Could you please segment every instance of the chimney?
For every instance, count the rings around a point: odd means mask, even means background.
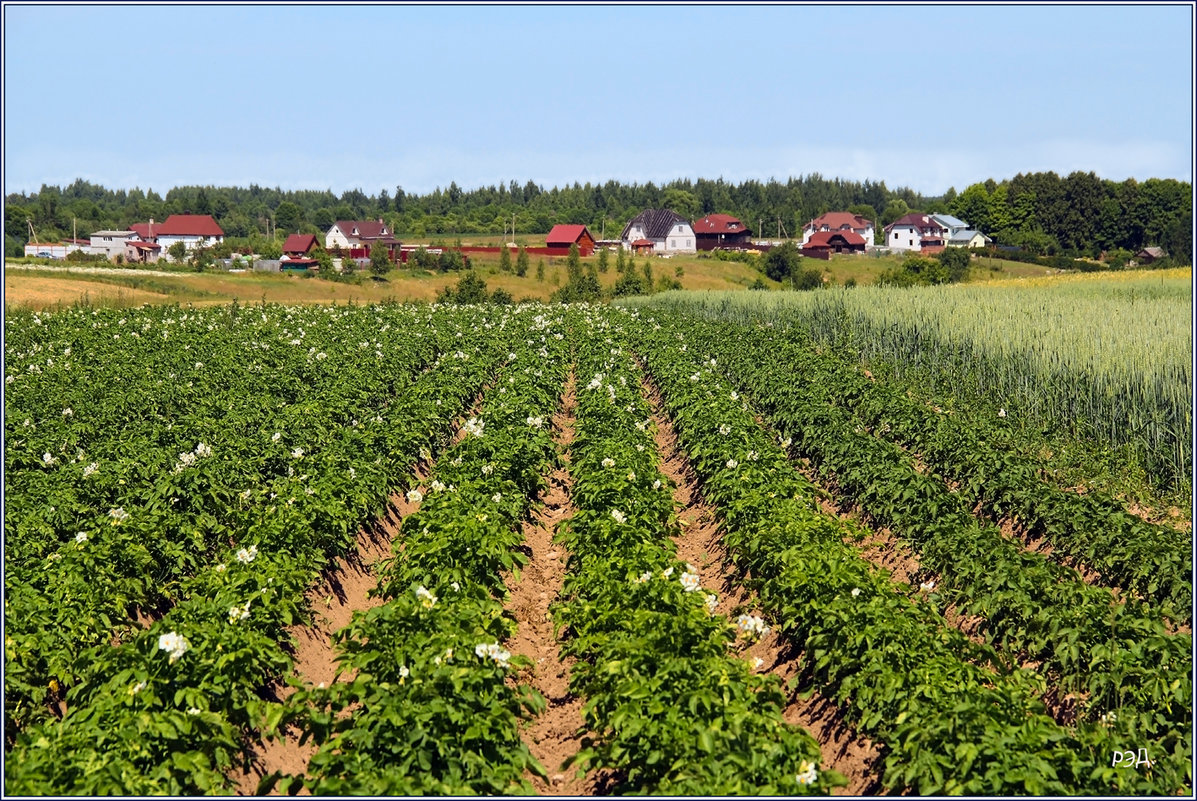
[[[147,241],[153,241],[153,231],[152,231],[154,220],[151,216],[147,231]]]

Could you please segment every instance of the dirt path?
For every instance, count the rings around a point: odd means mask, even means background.
[[[511,652],[528,657],[534,664],[533,670],[523,679],[544,696],[547,702],[547,710],[525,726],[523,737],[531,752],[548,771],[549,781],[527,774],[538,794],[562,796],[595,795],[598,782],[592,778],[576,779],[575,769],[563,767],[563,762],[581,749],[580,731],[583,726],[582,710],[583,700],[569,692],[570,669],[575,660],[561,656],[549,608],[560,596],[566,571],[566,552],[552,541],[556,526],[574,514],[570,493],[572,481],[568,471],[568,448],[574,437],[576,390],[575,376],[571,373],[565,385],[562,402],[552,421],[556,444],[567,462],[550,476],[548,489],[542,498],[543,505],[524,526],[525,541],[530,557],[517,582],[509,584],[510,594],[507,608],[518,622],[517,634],[505,644]]]
[[[754,596],[740,585],[740,577],[723,546],[715,511],[702,496],[698,480],[686,456],[679,447],[675,431],[661,403],[660,395],[646,375],[642,387],[652,406],[656,445],[662,460],[661,471],[675,483],[674,499],[678,507],[683,534],[675,539],[679,558],[692,564],[699,572],[701,587],[719,596],[718,612],[733,617],[739,608],[753,606]],[[833,769],[847,777],[849,786],[836,789],[835,794],[857,796],[880,793],[883,768],[883,746],[857,734],[844,720],[843,713],[834,703],[817,692],[805,701],[798,696],[811,688],[801,687],[790,693],[782,716],[787,722],[805,729],[819,742],[823,767]],[[743,657],[753,663],[759,658],[759,670],[777,675],[784,685],[800,673],[801,654],[774,631],[740,652]]]
[[[351,681],[354,673],[348,672],[338,677],[333,635],[351,622],[354,613],[382,605],[382,599],[368,595],[379,583],[375,564],[391,555],[391,542],[399,535],[400,521],[418,508],[401,495],[391,497],[387,515],[373,527],[362,529],[358,534],[355,551],[336,561],[323,572],[320,582],[308,591],[307,597],[314,614],[313,625],[289,627],[288,631],[294,638],[296,645],[292,675],[309,685],[327,685],[337,680]],[[262,777],[276,771],[286,775],[304,775],[310,758],[318,750],[314,743],[299,744],[300,732],[292,728],[279,740],[264,740],[247,745],[255,761],[252,769],[238,777],[237,794],[252,795]],[[294,690],[285,684],[277,692],[279,700],[286,700]],[[426,477],[426,469],[416,469],[417,482],[422,485]]]

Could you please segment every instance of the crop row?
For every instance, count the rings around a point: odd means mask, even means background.
[[[566,633],[564,652],[577,657],[570,683],[571,691],[585,698],[583,715],[590,732],[578,764],[615,771],[613,792],[685,795],[826,794],[844,778],[818,768],[819,748],[809,734],[782,721],[784,700],[775,677],[755,674],[744,660],[729,655],[735,631],[714,609],[718,599],[700,588],[698,575],[677,560],[670,536],[679,533],[668,481],[659,471],[648,406],[639,389],[639,375],[625,347],[626,335],[594,313],[587,315],[578,334],[578,390],[576,436],[570,448],[575,514],[563,524],[556,538],[570,552],[563,599],[554,605],[555,621]]]
[[[282,715],[281,707],[263,700],[263,689],[286,673],[291,661],[286,627],[307,618],[304,592],[330,557],[348,546],[320,525],[323,514],[354,530],[404,482],[413,465],[446,437],[450,420],[477,392],[503,353],[493,337],[476,339],[480,349],[441,361],[398,397],[385,399],[372,426],[333,426],[319,435],[310,451],[293,452],[294,465],[310,471],[311,481],[279,479],[232,501],[254,510],[232,544],[213,548],[213,560],[178,582],[173,607],[160,619],[116,646],[104,643],[76,654],[64,719],[37,724],[20,732],[6,762],[6,790],[33,794],[49,791],[94,794],[194,793],[218,791],[227,786],[226,774],[244,758],[241,742],[252,729]],[[70,544],[77,555],[74,570],[101,570],[89,548],[117,534],[142,512],[136,506],[94,535]],[[7,664],[19,663],[25,642],[6,640]],[[32,630],[45,620],[42,608],[21,609],[33,617]],[[171,531],[153,530],[140,535],[169,539]],[[488,324],[482,319],[461,319],[461,326]],[[5,622],[11,625],[16,615],[10,603]],[[451,335],[452,320],[441,323]]]
[[[725,542],[738,565],[748,573],[768,612],[806,655],[804,676],[839,701],[856,728],[887,744],[885,783],[890,788],[910,787],[920,793],[1043,793],[1175,791],[1187,785],[1188,743],[1175,734],[1152,744],[1153,770],[1142,773],[1109,767],[1112,753],[1130,742],[1146,743],[1138,722],[1113,715],[1066,730],[1051,719],[1036,696],[1045,686],[1032,671],[1012,669],[990,646],[972,643],[945,623],[937,608],[944,600],[930,583],[915,591],[890,583],[886,573],[874,570],[848,543],[852,531],[816,509],[817,489],[788,466],[785,451],[762,430],[743,396],[724,377],[711,340],[696,335],[702,323],[670,319],[655,311],[641,327],[640,351],[664,395],[681,442],[725,524]]]
[[[102,323],[79,313],[52,320],[46,343],[27,348],[56,354],[40,373],[25,356],[6,365],[16,379],[6,393],[6,668],[7,682],[6,735],[46,715],[46,704],[58,695],[48,686],[69,687],[81,650],[136,634],[135,615],[156,616],[177,601],[180,583],[258,528],[279,525],[262,512],[279,496],[330,552],[344,551],[358,522],[382,507],[385,485],[402,466],[387,458],[361,459],[357,453],[401,451],[384,408],[435,357],[436,337],[406,338],[384,362],[393,375],[384,379],[379,366],[339,347],[331,328],[370,327],[374,319],[297,319],[293,310],[272,310],[239,322],[227,310],[185,313],[148,310]],[[160,331],[183,338],[194,365],[187,386],[175,381],[175,349],[150,340]],[[129,421],[109,420],[118,395],[136,400]],[[89,381],[107,361],[113,382]],[[339,374],[361,386],[337,391]],[[107,339],[113,326],[127,332],[122,340]],[[225,404],[223,415],[212,415],[210,400]],[[252,342],[254,355],[236,355]],[[145,334],[135,340],[126,329]]]
[[[1120,587],[1161,605],[1173,619],[1183,623],[1191,620],[1192,568],[1189,536],[1170,527],[1149,523],[1129,513],[1123,504],[1103,493],[1077,494],[1045,483],[1035,462],[1014,452],[1007,444],[1008,421],[997,417],[987,423],[936,412],[889,383],[870,380],[855,365],[767,330],[736,326],[735,337],[759,352],[767,349],[776,360],[807,377],[800,389],[809,401],[842,408],[873,433],[915,451],[927,465],[946,480],[955,482],[962,502],[979,507],[995,520],[1011,517],[1033,534],[1043,536],[1053,545],[1052,559],[1071,558],[1098,572],[1106,584]]]
[[[515,345],[513,358],[489,390],[481,412],[464,424],[462,440],[442,454],[422,494],[417,489],[408,495],[421,506],[403,521],[393,558],[385,563],[376,593],[387,603],[359,614],[337,636],[341,672],[352,672],[352,679],[294,693],[289,713],[319,748],[310,761],[307,778],[290,777],[292,788],[301,781],[311,793],[389,795],[531,793],[523,772],[545,773],[520,738],[520,723],[543,709],[546,702],[534,689],[511,680],[513,670],[532,667],[526,657],[513,656],[501,647],[514,631],[514,622],[503,612],[504,572],[517,574],[526,559],[517,549],[522,542],[521,526],[557,458],[549,420],[557,404],[565,373],[567,347],[556,320],[539,319],[531,332],[537,340]]]
[[[1135,598],[1116,599],[1108,589],[1084,583],[1076,571],[1054,563],[1003,536],[995,526],[978,523],[965,503],[940,481],[919,471],[905,450],[869,434],[844,409],[823,404],[786,366],[747,343],[727,341],[721,330],[702,324],[690,327],[697,345],[707,349],[792,441],[795,452],[810,459],[824,475],[832,476],[839,492],[859,505],[873,520],[894,530],[917,549],[922,567],[940,574],[940,594],[964,613],[981,617],[986,638],[1004,650],[1041,663],[1048,675],[1066,691],[1085,695],[1084,712],[1091,721],[1114,711],[1125,721],[1133,718],[1140,738],[1174,743],[1179,732],[1188,731],[1191,720],[1191,634],[1169,634],[1159,610]]]

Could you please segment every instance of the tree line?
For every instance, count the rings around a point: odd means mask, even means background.
[[[122,229],[133,223],[184,213],[213,215],[228,237],[277,239],[294,232],[323,234],[338,219],[385,219],[402,239],[425,240],[448,234],[545,234],[558,223],[586,224],[596,237],[617,238],[626,222],[646,208],[669,208],[692,220],[710,213],[728,213],[741,219],[759,237],[798,237],[804,224],[826,211],[850,211],[877,222],[878,237],[883,226],[912,211],[955,214],[1001,243],[1044,254],[1088,255],[1119,248],[1132,251],[1158,244],[1186,263],[1190,258],[1191,185],[1171,179],[1128,180],[1118,183],[1077,171],[1064,178],[1050,172],[1023,174],[998,182],[991,179],[938,197],[924,196],[907,187],[890,189],[882,182],[828,179],[816,174],[779,181],[675,180],[664,185],[612,182],[545,188],[530,180],[462,190],[455,182],[425,194],[409,194],[400,186],[371,195],[355,188],[338,195],[328,190],[285,190],[252,184],[247,187],[181,186],[160,194],[151,189],[112,190],[81,179],[65,187],[43,185],[36,193],[7,195],[5,213],[6,253],[19,256],[33,226],[40,241],[51,241],[106,228]]]

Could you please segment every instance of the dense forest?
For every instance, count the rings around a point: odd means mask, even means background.
[[[1192,185],[1172,179],[1111,181],[1077,171],[1063,178],[1051,172],[1024,174],[998,182],[991,179],[939,197],[924,197],[907,188],[889,189],[883,183],[826,179],[817,174],[779,181],[676,180],[662,186],[609,181],[601,185],[583,184],[546,189],[531,181],[465,190],[454,183],[424,195],[408,194],[399,186],[370,195],[357,188],[343,193],[258,187],[182,186],[160,195],[151,189],[110,190],[81,179],[64,188],[44,185],[37,193],[7,195],[5,211],[5,253],[20,256],[32,225],[43,242],[141,222],[180,213],[212,214],[229,237],[282,236],[289,232],[323,233],[338,219],[386,219],[401,238],[419,241],[456,234],[505,234],[514,226],[516,234],[542,234],[558,223],[584,223],[598,237],[617,238],[627,220],[647,207],[668,207],[694,220],[714,211],[741,218],[758,237],[800,236],[803,224],[826,211],[847,210],[887,224],[910,211],[952,213],[1005,245],[1016,245],[1034,253],[1097,257],[1100,252],[1119,249],[1133,252],[1150,245],[1163,246],[1179,264],[1191,262]]]

